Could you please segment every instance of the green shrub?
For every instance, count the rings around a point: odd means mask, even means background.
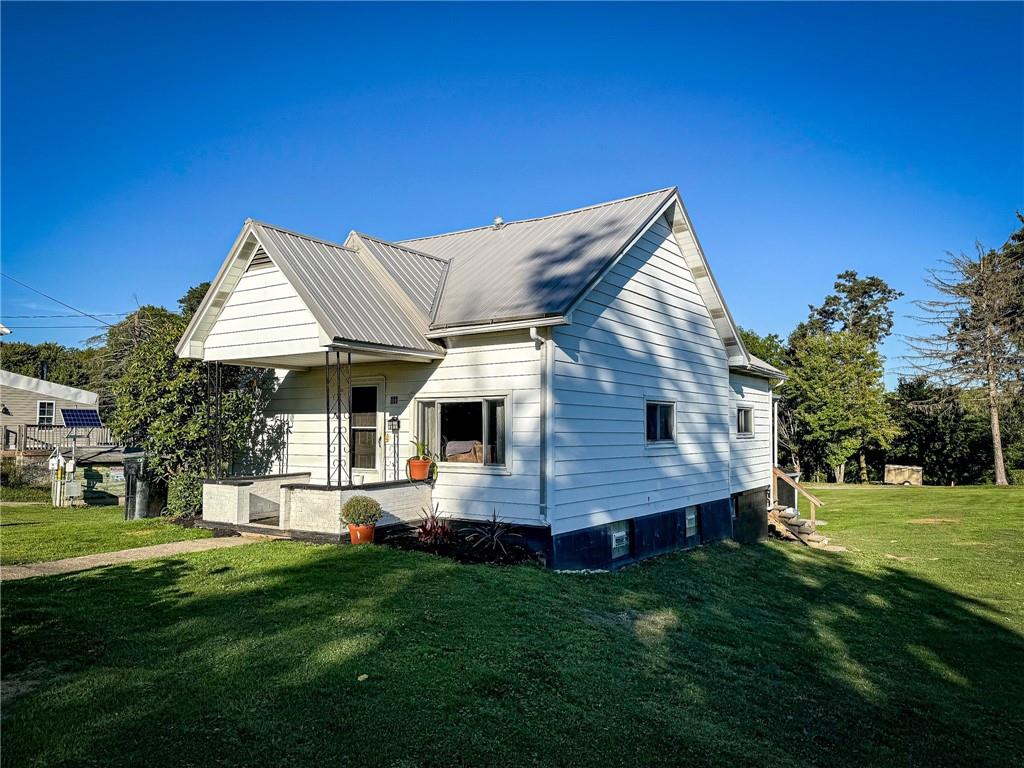
[[[342,519],[350,525],[375,525],[383,515],[382,508],[377,501],[367,496],[358,495],[352,497],[345,502],[342,512]]]
[[[200,513],[202,509],[202,477],[196,474],[185,472],[171,478],[168,484],[167,495],[167,504],[168,514],[173,517],[192,516]]]
[[[34,459],[27,458],[20,460],[15,457],[4,457],[0,463],[0,485],[11,487],[26,486],[49,487],[50,473],[47,464],[47,457],[42,457]]]
[[[29,502],[44,502],[49,503],[52,501],[51,492],[49,488],[30,486],[26,485],[14,485],[8,486],[7,484],[0,486],[0,501]]]

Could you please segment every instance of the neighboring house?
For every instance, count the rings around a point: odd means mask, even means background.
[[[50,451],[56,446],[70,446],[73,439],[80,445],[101,445],[109,441],[109,430],[102,428],[87,429],[66,427],[60,409],[98,409],[98,394],[84,390],[18,374],[0,369],[0,423],[3,433],[3,451]]]
[[[204,489],[204,517],[242,525],[262,519],[293,531],[339,532],[338,510],[354,484],[379,498],[392,516],[408,520],[431,502],[456,519],[500,518],[525,526],[555,568],[609,567],[657,552],[733,535],[741,528],[735,517],[753,517],[754,535],[763,530],[773,469],[772,385],[782,373],[746,352],[676,189],[671,188],[549,216],[393,243],[353,231],[341,245],[248,220],[177,347],[180,356],[217,363],[278,368],[280,383],[270,416],[287,420],[290,434],[280,476],[209,482]],[[437,480],[430,487],[406,482],[405,467],[418,435],[439,459]]]

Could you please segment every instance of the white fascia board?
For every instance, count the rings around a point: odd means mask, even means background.
[[[247,219],[210,286],[200,305],[192,317],[175,349],[177,356],[183,358],[202,359],[202,345],[206,338],[193,342],[193,337],[199,325],[209,313],[214,298],[218,293],[231,267],[237,258],[241,249],[252,232],[252,219]],[[200,345],[198,358],[195,353],[195,343]]]
[[[726,322],[740,356],[741,360],[737,362],[730,359],[730,365],[740,365],[748,368],[751,364],[749,355],[746,350],[727,304],[710,267],[705,253],[691,219],[677,190],[674,196],[673,203],[678,207],[678,211],[691,235],[703,268],[707,275],[707,280],[714,297],[720,305],[723,312],[723,318]],[[675,235],[675,227],[673,226],[673,235]],[[705,296],[705,303],[707,306],[707,300]],[[727,340],[723,338],[723,344]],[[701,285],[700,280],[697,287]]]
[[[569,324],[569,320],[564,316],[556,316],[477,325],[465,326],[457,326],[429,331],[426,336],[431,339],[499,332],[513,330],[524,330],[533,327],[545,327]]]

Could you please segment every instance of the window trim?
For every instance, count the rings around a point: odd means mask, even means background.
[[[643,432],[646,446],[653,448],[674,445],[677,440],[677,410],[675,401],[653,398],[645,398],[643,414]],[[647,410],[649,405],[668,406],[671,411],[671,417],[672,433],[670,437],[652,440],[647,437]]]
[[[736,434],[738,439],[750,439],[755,436],[754,421],[754,410],[752,406],[738,405],[736,409],[736,420],[735,418]],[[747,411],[749,414],[749,431],[745,431],[741,432],[739,429],[740,411]]]
[[[446,403],[455,403],[468,402],[481,404],[482,418],[482,443],[487,444],[488,430],[486,401],[503,400],[505,444],[504,448],[505,462],[500,464],[436,461],[438,468],[446,472],[478,474],[512,475],[512,417],[511,408],[512,396],[510,392],[487,393],[431,397],[427,396],[414,398],[417,435],[422,435],[425,431],[423,421],[423,404],[428,403],[435,403],[435,433],[440,440],[440,426],[441,410],[439,406]]]
[[[58,426],[56,420],[56,401],[52,400],[37,400],[36,421],[36,426]],[[49,404],[52,408],[52,414],[49,416],[50,420],[48,423],[41,421],[40,407],[45,404]]]

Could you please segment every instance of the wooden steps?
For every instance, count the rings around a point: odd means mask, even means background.
[[[777,505],[769,511],[769,524],[774,526],[777,533],[781,538],[799,541],[807,546],[814,548],[828,548],[829,541],[826,537],[817,532],[815,523],[808,519],[801,518],[797,510],[790,507],[784,507]]]

